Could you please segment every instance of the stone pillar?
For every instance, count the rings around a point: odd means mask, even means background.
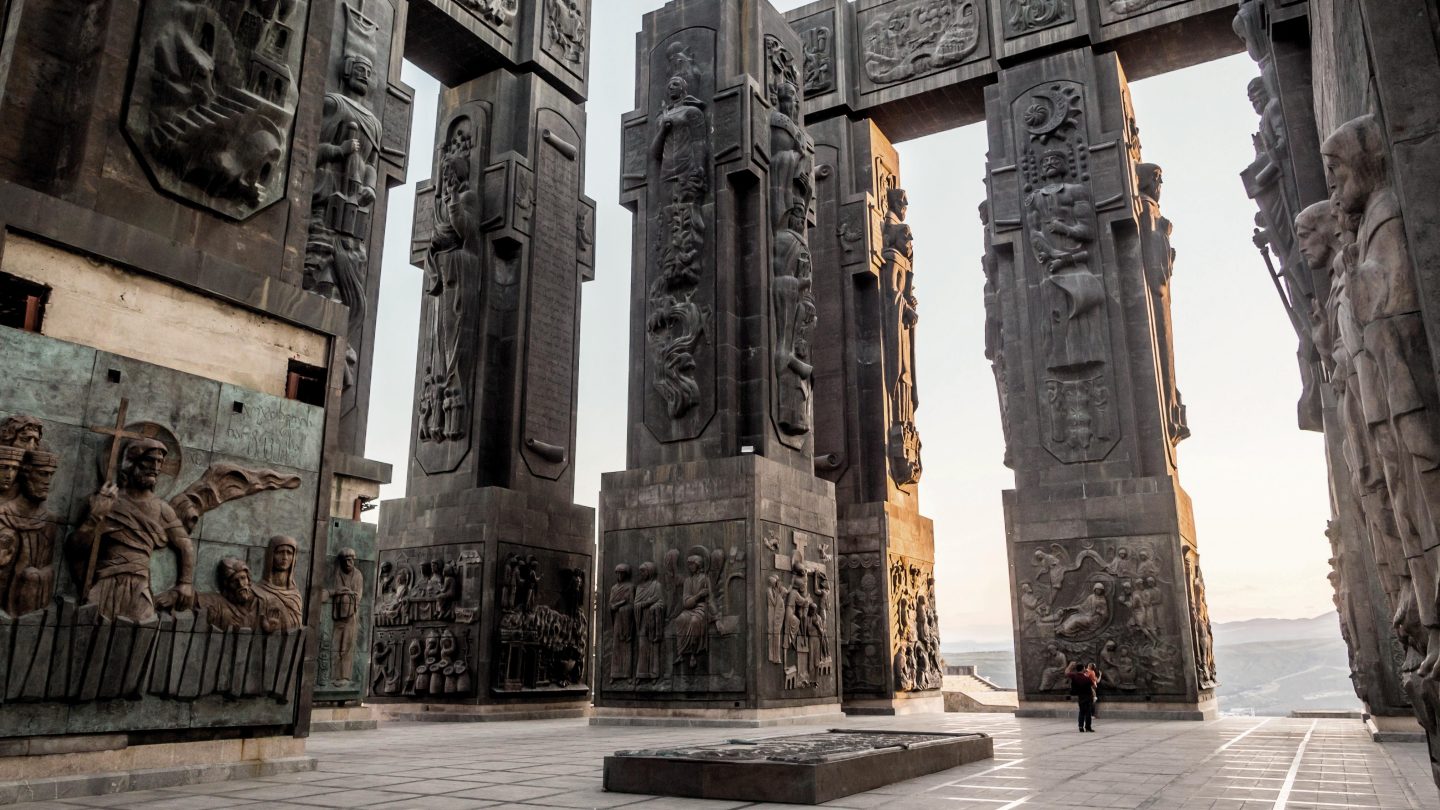
[[[989,226],[1005,365],[1003,397],[1016,485],[1004,497],[1013,590],[1020,715],[1069,714],[1067,665],[1094,663],[1104,675],[1099,687],[1111,717],[1137,716],[1200,719],[1215,716],[1213,655],[1189,499],[1178,480],[1173,446],[1188,433],[1173,380],[1168,342],[1169,222],[1159,213],[1159,167],[1143,163],[1125,77],[1116,57],[1080,48],[1001,70],[998,83],[987,89]]]
[[[413,719],[486,719],[582,715],[588,700],[594,510],[573,504],[576,395],[581,283],[592,276],[593,205],[583,194],[584,109],[536,74],[499,69],[441,93],[432,182],[417,192],[413,259],[425,272],[408,497],[382,504],[370,695],[391,716]]]
[[[807,227],[813,215],[814,144],[801,126],[803,47],[782,16],[763,0],[723,3],[678,0],[647,16],[639,40],[637,110],[623,118],[622,201],[635,212],[628,471],[604,476],[601,499],[601,623],[596,723],[668,722],[755,725],[818,721],[839,716],[834,488],[814,475],[813,375],[816,308]]]
[[[917,310],[910,228],[905,222],[907,199],[900,185],[898,155],[882,131],[871,122],[838,117],[808,127],[816,142],[817,220],[811,234],[819,319],[813,351],[815,370],[816,473],[836,485],[841,669],[846,713],[943,712],[939,689],[943,679],[933,576],[934,534],[932,522],[919,514],[920,442],[913,418],[919,401],[914,355]]]

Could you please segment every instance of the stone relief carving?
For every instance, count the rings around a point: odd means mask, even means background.
[[[944,668],[940,653],[940,642],[932,565],[891,554],[889,568],[893,638],[891,644],[895,687],[897,691],[938,690],[943,683]]]
[[[1217,683],[1217,673],[1214,655],[1214,645],[1203,576],[1199,564],[1198,553],[1187,547],[1184,559],[1187,578],[1189,602],[1197,680],[1201,688],[1213,688]]]
[[[44,507],[61,460],[44,442],[44,424],[29,415],[10,415],[0,426],[0,602],[1,671],[10,685],[0,700],[85,702],[151,696],[188,700],[219,693],[234,699],[264,696],[289,701],[304,642],[302,622],[281,623],[242,559],[228,556],[218,562],[215,579],[219,592],[195,591],[195,546],[190,536],[202,515],[224,504],[262,492],[300,487],[299,477],[223,464],[211,465],[196,482],[167,501],[155,494],[161,476],[172,477],[181,469],[178,443],[170,430],[153,422],[127,423],[128,401],[122,399],[115,427],[92,429],[110,437],[104,484],[89,498],[82,520],[63,544],[72,593],[58,593],[55,554],[63,519]],[[169,546],[176,554],[175,587],[156,595],[151,588],[151,558],[155,551]]]
[[[650,286],[650,313],[646,327],[654,370],[653,385],[665,402],[670,419],[680,419],[700,403],[695,356],[705,337],[709,313],[694,300],[704,270],[705,240],[709,225],[704,208],[709,191],[709,150],[708,119],[705,102],[691,94],[700,88],[700,72],[688,47],[679,42],[670,44],[667,53],[670,76],[650,152],[651,176],[660,178],[662,206],[656,243],[656,264],[660,270]]]
[[[503,29],[511,25],[517,15],[519,0],[457,0],[461,5],[474,13],[481,19],[499,29]]]
[[[1040,388],[1042,412],[1050,421],[1046,447],[1062,461],[1073,462],[1093,459],[1118,434],[1118,419],[1110,404],[1104,280],[1091,266],[1097,230],[1095,208],[1088,185],[1087,146],[1083,137],[1080,87],[1070,82],[1056,82],[1031,94],[1019,116],[1027,137],[1021,162],[1025,182],[1023,208],[1028,244],[1042,277],[1040,297],[1043,349]]]
[[[461,698],[473,695],[483,570],[482,547],[474,543],[421,548],[381,550],[377,579],[370,693],[377,697],[429,699]]]
[[[499,615],[494,688],[498,691],[526,691],[564,689],[584,689],[588,676],[590,621],[588,567],[570,567],[569,562],[543,552],[537,553],[508,552],[499,570]],[[553,583],[548,589],[543,585],[547,578]]]
[[[1400,208],[1389,180],[1385,137],[1375,117],[1365,115],[1341,126],[1321,145],[1334,219],[1343,233],[1337,236],[1317,213],[1307,208],[1298,224],[1307,237],[1302,249],[1317,262],[1332,255],[1332,289],[1324,326],[1315,331],[1331,341],[1332,383],[1341,395],[1346,461],[1358,492],[1366,493],[1366,517],[1377,558],[1399,578],[1385,587],[1397,589],[1394,620],[1397,636],[1408,651],[1401,676],[1422,721],[1434,725],[1437,685],[1440,681],[1440,573],[1440,531],[1434,518],[1440,499],[1440,441],[1440,404],[1430,367],[1431,360]]]
[[[587,23],[584,11],[577,0],[546,0],[544,24],[542,31],[542,49],[562,63],[584,64],[587,40]]]
[[[1141,208],[1141,238],[1146,281],[1150,296],[1152,319],[1155,326],[1161,385],[1163,415],[1167,422],[1167,432],[1172,443],[1177,443],[1190,435],[1184,403],[1176,383],[1173,334],[1170,299],[1170,280],[1173,275],[1175,252],[1171,245],[1172,223],[1160,213],[1160,196],[1163,179],[1162,169],[1154,163],[1139,163],[1136,167]]]
[[[746,554],[740,549],[696,545],[683,552],[677,548],[666,549],[659,564],[649,559],[637,565],[617,564],[609,596],[610,639],[607,680],[613,688],[667,691],[707,691],[704,677],[719,674],[731,677],[737,662],[728,660],[729,651],[715,650],[715,639],[732,639],[740,633],[744,594],[733,589],[744,582]],[[631,584],[632,571],[638,580]]]
[[[424,299],[427,310],[421,339],[423,372],[416,414],[420,454],[425,454],[424,445],[442,446],[453,443],[454,449],[442,447],[435,454],[459,455],[469,444],[469,422],[474,392],[474,342],[472,333],[482,305],[483,277],[486,253],[483,234],[481,192],[484,156],[482,123],[461,113],[449,121],[439,150],[438,181],[434,186],[433,235],[425,253]]]
[[[831,584],[823,560],[807,560],[812,536],[797,530],[783,530],[791,536],[792,551],[788,556],[779,552],[780,542],[773,529],[768,529],[767,546],[776,552],[769,562],[773,570],[766,578],[767,610],[767,661],[772,665],[780,667],[783,673],[783,690],[796,690],[821,686],[820,677],[833,674],[834,666],[829,614]],[[821,540],[817,550],[823,559],[827,541]]]
[[[386,44],[374,42],[379,27],[357,7],[344,5],[346,26],[338,89],[324,94],[322,124],[316,146],[316,165],[305,259],[305,288],[345,304],[350,310],[350,336],[344,385],[354,385],[355,348],[367,314],[368,243],[377,183],[377,169],[383,135],[381,122],[371,108],[375,102],[369,98],[376,79],[371,53]]]
[[[829,92],[835,89],[835,39],[832,27],[825,25],[816,25],[799,32],[802,42],[804,54],[803,69],[803,84],[806,98]]]
[[[920,438],[915,423],[915,412],[918,406],[918,389],[915,370],[915,327],[918,322],[918,300],[914,293],[913,252],[913,233],[905,220],[908,209],[908,197],[903,188],[886,188],[883,234],[882,294],[885,300],[884,345],[890,412],[889,416],[888,455],[891,478],[901,487],[918,483],[922,471]]]
[[[906,747],[952,739],[963,735],[929,734],[910,732],[836,731],[779,737],[757,740],[734,740],[719,744],[666,749],[624,750],[616,752],[616,756],[657,757],[709,760],[775,762],[799,764],[821,763],[861,753],[899,747]]]
[[[876,84],[889,84],[925,75],[959,64],[977,51],[983,23],[976,0],[909,0],[876,17],[866,26],[862,37],[866,75]]]
[[[1012,38],[1074,20],[1074,10],[1069,0],[1006,0],[1005,6],[1004,31],[1007,38]]]
[[[125,127],[138,156],[161,188],[190,202],[235,219],[243,219],[284,196],[290,147],[290,133],[299,93],[296,86],[309,7],[303,0],[154,0],[148,3],[141,23]]]
[[[357,554],[355,549],[346,547],[337,554],[329,585],[324,592],[330,605],[332,623],[330,684],[349,684],[353,678],[356,647],[360,629],[360,601],[365,593],[364,577],[357,565]]]
[[[1095,663],[1102,673],[1101,688],[1130,692],[1161,692],[1183,685],[1174,663],[1181,660],[1171,616],[1176,607],[1168,595],[1176,585],[1162,574],[1157,542],[1140,537],[1101,541],[1080,541],[1080,551],[1073,555],[1059,542],[1037,547],[1031,553],[1033,578],[1016,586],[1021,628],[1029,655],[1023,666],[1026,688],[1043,692],[1069,688],[1063,673],[1070,663]],[[1203,610],[1203,592],[1191,591],[1192,610]],[[1199,618],[1193,612],[1187,623],[1199,627]],[[1206,623],[1208,629],[1208,612],[1202,612]]]
[[[983,299],[986,316],[984,338],[985,356],[991,363],[996,386],[1005,448],[1003,462],[1007,467],[1013,466],[1009,405],[1008,372],[1006,361],[1002,308],[1000,294],[1000,264],[993,245],[989,204],[988,200],[981,202],[979,209],[985,249],[982,258],[982,269],[984,276]]]
[[[878,553],[863,553],[839,556],[839,623],[842,654],[842,680],[846,694],[865,692],[883,692],[886,688],[886,672],[890,662],[887,656],[889,648],[885,634],[887,607],[883,591],[885,573]]]
[[[774,419],[785,443],[800,446],[795,438],[811,431],[813,413],[810,341],[817,319],[813,288],[813,270],[807,230],[813,218],[814,192],[814,143],[802,128],[801,89],[793,57],[773,35],[765,38],[769,69],[768,93],[773,109],[770,115],[769,211],[773,248],[771,268],[772,307],[775,339],[774,361],[776,390]]]

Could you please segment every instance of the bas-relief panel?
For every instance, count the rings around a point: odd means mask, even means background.
[[[285,196],[292,125],[299,96],[298,85],[309,5],[303,0],[255,0],[243,3],[226,0],[146,0],[136,47],[125,128],[132,144],[154,180],[165,191],[234,219],[243,219]]]
[[[1020,38],[1029,34],[1073,22],[1076,17],[1075,4],[1077,0],[996,0],[1003,13],[1002,22],[1003,33],[1007,40]]]
[[[544,3],[542,27],[541,49],[574,76],[584,79],[587,67],[588,22],[587,18],[588,4],[575,0],[537,0]]]
[[[747,521],[737,520],[717,523],[689,524],[661,530],[630,530],[605,533],[606,564],[613,568],[603,573],[600,591],[607,601],[600,618],[610,627],[601,650],[603,689],[612,694],[632,692],[641,697],[657,693],[688,693],[700,699],[711,694],[745,692],[750,631],[747,606]]]
[[[1154,11],[1187,2],[1187,0],[1100,0],[1099,5],[1101,23],[1108,24],[1118,22]]]
[[[319,650],[316,663],[316,700],[354,700],[365,697],[368,681],[368,641],[371,636],[374,602],[370,585],[375,582],[377,566],[376,531],[374,525],[345,520],[331,519],[328,547],[330,560],[325,568],[324,601],[319,628]]]
[[[839,625],[842,655],[842,678],[845,695],[866,693],[883,694],[888,689],[887,668],[890,664],[887,637],[888,608],[885,593],[885,580],[887,574],[878,551],[841,555],[839,559]]]
[[[640,143],[632,132],[626,152],[640,151],[641,158],[627,157],[626,176],[648,178],[646,213],[648,244],[644,245],[646,274],[646,385],[644,391],[644,422],[652,434],[663,443],[699,437],[716,408],[715,352],[710,323],[716,302],[715,243],[716,211],[711,148],[712,108],[716,87],[716,34],[712,29],[690,28],[679,31],[658,45],[650,54],[649,118]]]
[[[406,698],[435,701],[457,700],[475,696],[482,600],[484,592],[483,570],[484,548],[482,542],[381,550],[376,578],[369,693],[374,698]]]
[[[304,602],[318,481],[305,446],[319,446],[323,429],[322,410],[7,328],[0,361],[17,383],[0,393],[0,698],[7,704],[0,733],[20,735],[286,723],[293,718],[296,677],[304,643]],[[288,442],[236,443],[237,420],[253,435],[284,435]]]
[[[988,10],[984,0],[900,0],[862,10],[857,13],[862,71],[862,90],[866,92],[904,81],[916,79],[988,56]]]
[[[803,53],[802,74],[802,84],[806,99],[832,92],[837,89],[837,31],[835,13],[832,9],[791,24],[802,43]]]
[[[766,664],[761,670],[761,694],[783,697],[823,697],[837,694],[838,680],[835,664],[838,630],[837,562],[833,539],[770,523],[761,523],[765,552],[759,563],[765,595]]]
[[[1172,581],[1169,540],[1162,537],[1125,537],[1074,541],[1027,543],[1016,546],[1017,602],[1024,692],[1066,692],[1069,686],[1064,674],[1069,663],[1094,663],[1102,674],[1101,691],[1143,694],[1185,693],[1188,677],[1184,671],[1181,645],[1190,643],[1175,631],[1190,626],[1192,617],[1184,615],[1187,584]]]
[[[591,556],[500,543],[495,593],[497,599],[494,664],[491,692],[508,694],[521,693],[585,692],[589,678],[591,597],[590,590]]]
[[[890,648],[895,692],[940,689],[943,683],[944,670],[940,652],[940,642],[933,563],[890,553],[889,558],[890,622],[891,634]]]

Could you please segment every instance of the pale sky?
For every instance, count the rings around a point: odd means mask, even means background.
[[[1299,391],[1294,335],[1250,237],[1255,207],[1245,196],[1237,173],[1254,158],[1249,135],[1257,128],[1244,88],[1258,70],[1243,54],[1131,85],[1146,158],[1165,170],[1163,211],[1173,222],[1177,258],[1172,288],[1178,377],[1193,435],[1179,447],[1180,480],[1192,497],[1212,620],[1310,617],[1332,609],[1325,525],[1329,512],[1322,438],[1296,428],[1295,404]],[[1012,640],[1001,494],[1014,480],[1002,463],[1003,445],[993,379],[983,353],[982,236],[976,212],[983,195],[985,130],[975,125],[900,145],[902,181],[909,193],[921,318],[918,328],[917,373],[922,405],[916,417],[924,444],[920,510],[935,520],[938,600],[945,642]],[[601,473],[625,468],[631,215],[616,203],[620,156],[619,117],[634,108],[634,38],[644,13],[664,4],[661,0],[596,0],[593,11],[586,191],[598,201],[596,281],[585,284],[581,339],[576,503],[596,505]],[[381,493],[389,499],[404,495],[418,320],[420,272],[407,264],[413,186],[391,192],[367,456],[395,464],[396,481]],[[438,84],[407,63],[403,78],[417,91],[410,182],[428,178]],[[802,0],[781,0],[781,11],[803,5]]]

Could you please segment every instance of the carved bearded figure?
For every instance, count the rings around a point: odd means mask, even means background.
[[[1070,182],[1071,155],[1067,148],[1051,148],[1039,155],[1040,185],[1025,197],[1026,217],[1032,251],[1044,273],[1049,329],[1046,367],[1052,370],[1082,370],[1104,360],[1100,329],[1105,293],[1102,281],[1089,267],[1090,245],[1095,240],[1094,213],[1089,191],[1083,184]]]
[[[56,455],[41,449],[33,449],[24,452],[19,474],[18,490],[14,497],[0,505],[0,561],[0,597],[6,598],[2,605],[13,617],[45,608],[50,603],[55,583],[54,552],[57,529],[61,523],[60,518],[43,507],[60,458]]]
[[[97,606],[102,616],[111,619],[123,618],[138,622],[150,621],[155,615],[155,600],[150,588],[150,563],[154,551],[168,546],[174,549],[178,562],[176,584],[169,600],[176,610],[188,610],[193,603],[194,546],[173,506],[155,495],[160,468],[168,453],[164,443],[151,439],[135,439],[125,446],[118,483],[106,483],[89,501],[87,515],[66,544],[76,581],[88,584],[83,590],[86,602]]]
[[[1385,141],[1377,120],[1364,115],[1339,127],[1322,145],[1322,155],[1332,191],[1331,202],[1354,228],[1354,244],[1346,248],[1345,285],[1360,332],[1361,352],[1355,356],[1355,375],[1365,420],[1391,496],[1417,601],[1416,607],[1427,637],[1427,655],[1416,674],[1422,678],[1434,678],[1440,659],[1440,577],[1440,528],[1435,521],[1440,504],[1440,423],[1440,394],[1436,390],[1427,338],[1399,205],[1388,178]]]
[[[1142,213],[1141,235],[1145,274],[1155,328],[1161,381],[1169,433],[1172,441],[1179,442],[1190,435],[1182,398],[1177,387],[1175,366],[1173,329],[1171,313],[1170,282],[1173,275],[1175,252],[1171,246],[1172,222],[1161,213],[1160,202],[1163,174],[1161,167],[1152,163],[1141,163],[1136,166]]]
[[[801,126],[799,91],[793,83],[781,82],[775,90],[776,108],[771,114],[770,214],[774,242],[771,279],[775,327],[775,370],[778,393],[778,426],[783,433],[794,435],[808,433],[811,425],[811,401],[813,366],[810,362],[809,339],[816,321],[816,308],[812,290],[813,274],[807,224],[814,189],[813,160],[809,138]]]

